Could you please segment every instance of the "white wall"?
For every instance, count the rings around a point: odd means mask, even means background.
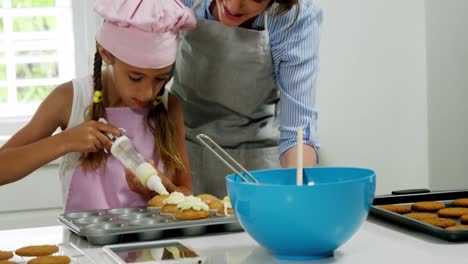
[[[321,71],[319,75],[318,93],[319,111],[319,139],[322,145],[322,165],[351,166],[360,166],[374,169],[377,174],[377,194],[384,194],[399,189],[428,187],[427,120],[425,38],[425,13],[423,0],[408,1],[404,0],[387,1],[383,0],[357,0],[353,1],[321,1],[324,9],[324,23],[321,46]]]
[[[426,17],[427,33],[428,69],[428,88],[430,156],[430,176],[429,181],[432,188],[440,190],[449,189],[468,189],[468,183],[468,46],[468,17],[466,13],[468,9],[468,0],[431,0],[426,3],[427,13]]]
[[[95,33],[102,20],[99,16],[95,15],[93,8],[94,0],[87,0],[83,1],[72,1],[73,15],[74,13],[73,20],[75,35],[75,49],[82,51],[75,53],[76,67],[76,76],[83,76],[91,73],[93,68],[92,66],[94,62],[94,54],[96,50]]]
[[[63,211],[61,197],[61,190],[58,173],[58,166],[55,160],[52,164],[46,165],[20,181],[0,187],[0,230],[7,229],[55,225],[58,224],[56,219],[59,213]]]
[[[5,211],[16,211],[28,209],[35,209],[54,208],[61,207],[61,189],[58,172],[58,164],[51,164],[42,167],[23,179],[5,186],[0,186],[0,195],[1,199],[0,210]]]

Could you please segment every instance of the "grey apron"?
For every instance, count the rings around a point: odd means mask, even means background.
[[[195,138],[197,134],[202,133],[208,135],[248,170],[280,168],[278,152],[279,130],[279,114],[278,110],[279,90],[276,84],[267,28],[261,31],[225,26],[220,22],[202,19],[198,19],[196,29],[181,33],[179,48],[177,55],[172,93],[178,97],[183,107],[186,135],[186,146],[192,173],[194,193],[210,193],[221,198],[227,194],[225,176],[232,172]],[[198,7],[198,0],[192,8]]]

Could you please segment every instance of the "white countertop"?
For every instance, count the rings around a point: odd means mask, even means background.
[[[334,257],[320,260],[304,262],[294,262],[280,261],[273,258],[269,252],[258,244],[246,232],[228,233],[195,237],[173,238],[193,248],[202,255],[208,256],[209,263],[330,263],[420,263],[429,264],[466,263],[468,256],[468,242],[448,242],[419,232],[389,224],[370,216],[357,233],[342,246],[335,251]],[[86,241],[71,233],[65,228],[61,226],[21,229],[0,231],[0,250],[14,250],[20,247],[35,244],[56,244],[64,242],[71,242],[100,264],[113,263],[99,247],[90,245]]]

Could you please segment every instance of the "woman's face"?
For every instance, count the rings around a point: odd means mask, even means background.
[[[221,22],[226,26],[237,27],[249,20],[257,16],[263,12],[268,6],[271,0],[215,0],[216,4],[213,11],[215,18]]]

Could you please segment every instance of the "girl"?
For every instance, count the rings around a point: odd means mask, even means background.
[[[318,73],[319,33],[322,20],[322,12],[315,0],[182,0],[188,7],[192,7],[198,19],[196,29],[181,34],[180,50],[177,55],[173,86],[171,91],[178,97],[183,107],[186,130],[186,144],[196,193],[208,193],[223,197],[226,193],[224,176],[231,172],[195,139],[198,133],[204,133],[212,138],[249,170],[281,167],[294,167],[296,163],[296,132],[299,127],[304,128],[304,166],[314,166],[317,162],[317,111],[315,103],[316,83]]]
[[[105,20],[96,35],[97,45],[93,75],[77,79],[59,86],[45,99],[29,123],[8,141],[0,150],[0,185],[19,180],[43,165],[63,155],[60,170],[65,212],[112,208],[142,206],[155,194],[142,185],[130,171],[126,171],[119,161],[107,153],[112,143],[105,134],[110,133],[117,137],[123,133],[131,139],[137,150],[148,160],[155,160],[163,183],[168,191],[180,191],[186,194],[191,194],[191,176],[185,150],[183,118],[180,104],[174,96],[166,94],[164,87],[170,75],[175,59],[179,30],[194,28],[195,20],[193,13],[177,0],[143,0],[139,1],[111,0],[97,0],[94,9]],[[52,135],[58,126],[64,132]],[[106,118],[109,124],[98,122],[101,117]]]

